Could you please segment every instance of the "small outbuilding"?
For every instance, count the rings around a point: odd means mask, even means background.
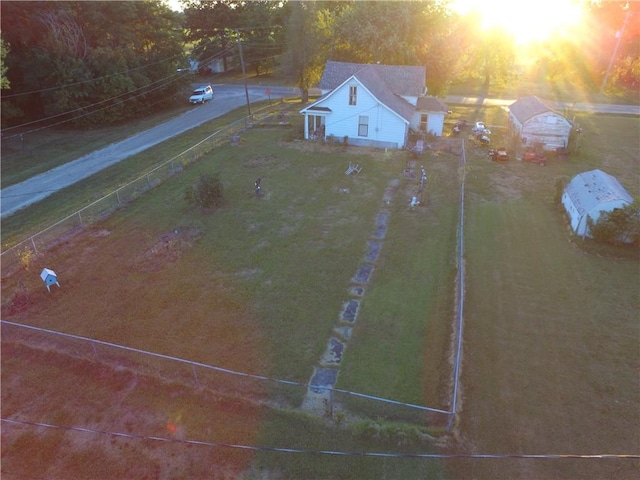
[[[411,126],[413,130],[431,134],[437,136],[442,136],[445,116],[448,112],[448,107],[440,98],[429,96],[423,96],[418,98],[416,109],[411,122]]]
[[[589,236],[588,217],[596,223],[602,212],[609,212],[633,203],[633,199],[616,178],[600,170],[596,169],[578,174],[565,187],[562,197],[562,203],[568,215],[571,227],[576,234],[582,237]]]
[[[517,152],[521,152],[528,148],[532,148],[555,152],[559,149],[568,149],[572,125],[564,116],[557,112],[546,102],[535,96],[529,96],[520,99],[509,106],[509,127],[514,144],[512,148]]]
[[[47,268],[44,268],[41,273],[41,278],[46,286],[48,291],[50,291],[50,286],[55,285],[60,286],[57,277],[56,273],[52,270]]]

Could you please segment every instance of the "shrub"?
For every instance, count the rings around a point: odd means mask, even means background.
[[[631,244],[640,247],[640,203],[636,200],[632,204],[626,205],[622,208],[607,212],[603,212],[595,223],[589,217],[588,222],[591,235],[595,241],[616,245],[625,244]]]
[[[221,204],[223,199],[223,186],[218,174],[210,174],[206,173],[201,175],[199,180],[195,185],[191,185],[186,188],[184,197],[188,204],[196,207],[205,208],[215,207]]]

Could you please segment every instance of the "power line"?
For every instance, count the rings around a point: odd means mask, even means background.
[[[169,61],[175,58],[183,57],[183,54],[173,56],[163,59],[156,62],[125,70],[120,72],[106,75],[99,77],[58,86],[50,87],[42,89],[8,95],[2,95],[2,99],[9,99],[21,96],[61,89],[84,84],[93,82],[104,79],[122,75],[135,71],[147,68],[148,67]]]
[[[205,446],[209,447],[228,448],[255,451],[340,456],[399,458],[444,459],[574,459],[640,459],[640,454],[465,454],[407,453],[369,452],[342,451],[273,447],[193,440],[186,440],[156,436],[150,436],[132,433],[108,431],[82,427],[66,426],[38,422],[22,421],[4,418],[0,418],[2,422],[14,424],[96,434],[140,440],[150,440],[178,444]]]
[[[21,132],[22,135],[36,132],[45,129],[50,128],[82,118],[118,105],[108,105],[102,108],[88,112],[86,110],[122,97],[131,96],[123,101],[126,102],[148,94],[171,83],[184,76],[184,72],[179,72],[157,80],[149,84],[130,91],[124,92],[118,95],[76,109],[51,116],[45,118],[6,128],[2,133],[40,123],[73,114],[73,113],[85,111],[86,113],[58,122],[25,132]],[[204,62],[209,62],[227,53],[235,48],[234,46],[205,59]],[[133,95],[136,92],[144,90],[155,84],[160,84],[152,89]],[[15,134],[4,139],[14,138],[20,134]]]

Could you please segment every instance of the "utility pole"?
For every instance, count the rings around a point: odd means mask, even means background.
[[[631,14],[631,10],[628,10],[625,17],[621,30],[617,34],[617,39],[616,44],[611,57],[602,83],[600,89],[600,93],[603,93],[611,70],[614,62],[617,55],[620,44],[626,27]]]
[[[240,58],[242,71],[244,84],[246,100],[247,105],[248,115],[250,118],[252,115],[250,105],[246,76],[244,60],[243,59],[242,44],[239,31],[235,30],[238,37],[238,41],[239,51]]]

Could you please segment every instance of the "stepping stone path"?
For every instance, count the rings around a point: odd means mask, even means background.
[[[343,307],[326,348],[311,377],[301,409],[325,413],[332,402],[332,391],[337,381],[340,365],[347,345],[352,336],[352,329],[356,322],[361,300],[365,293],[365,287],[369,282],[372,274],[386,235],[390,212],[384,207],[376,217],[375,229],[367,243],[368,251],[352,279],[352,284],[348,290],[349,298],[344,302]],[[394,178],[386,189],[383,198],[383,204],[386,206],[390,204],[399,186],[400,181]]]

